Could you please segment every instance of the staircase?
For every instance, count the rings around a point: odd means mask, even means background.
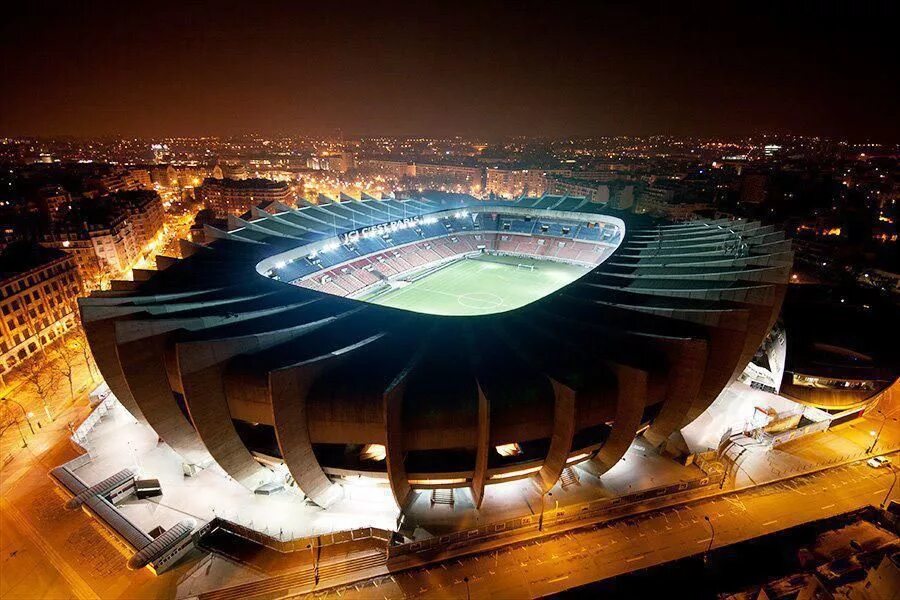
[[[564,468],[560,478],[561,487],[564,489],[574,485],[580,485],[580,480],[577,474],[572,467],[569,467]]]
[[[431,501],[432,505],[441,504],[450,506],[454,506],[454,490],[451,488],[443,488],[441,489],[433,489]]]

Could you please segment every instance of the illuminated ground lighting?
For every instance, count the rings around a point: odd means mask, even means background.
[[[496,452],[502,456],[507,457],[517,456],[522,454],[522,451],[518,443],[507,443],[495,447]]]
[[[500,480],[513,478],[522,476],[538,472],[542,468],[539,466],[535,466],[537,467],[533,467],[495,474],[490,477],[493,480]]]
[[[376,461],[383,461],[386,457],[386,449],[384,445],[378,444],[369,444],[365,446],[360,454],[360,458],[363,460]]]

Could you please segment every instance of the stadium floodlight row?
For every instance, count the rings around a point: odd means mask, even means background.
[[[592,459],[601,473],[618,463],[638,433],[657,445],[678,444],[680,429],[698,416],[743,369],[775,321],[784,295],[792,261],[789,241],[771,226],[740,220],[713,220],[672,224],[612,211],[581,198],[551,196],[488,203],[466,195],[427,193],[410,200],[368,198],[293,208],[275,203],[229,219],[227,231],[207,228],[208,246],[183,243],[183,259],[159,258],[159,271],[136,271],[135,278],[81,300],[81,316],[96,360],[112,391],[137,419],[150,425],[187,463],[203,467],[214,463],[250,489],[287,480],[322,507],[340,497],[342,485],[362,474],[385,480],[402,510],[417,488],[468,487],[479,506],[487,484],[529,477],[549,491],[569,464]],[[530,304],[500,314],[454,317],[420,313],[354,300],[344,287],[329,293],[303,286],[305,279],[364,261],[377,271],[378,257],[415,245],[420,258],[452,258],[452,253],[429,255],[425,244],[469,240],[459,254],[494,250],[515,235],[515,252],[533,256],[568,243],[602,247],[582,277]],[[551,240],[550,244],[527,244],[527,238]]]

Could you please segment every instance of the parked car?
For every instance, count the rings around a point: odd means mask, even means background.
[[[891,461],[887,457],[881,456],[877,456],[879,457],[874,457],[868,460],[867,463],[870,467],[875,468],[881,468],[889,465]]]

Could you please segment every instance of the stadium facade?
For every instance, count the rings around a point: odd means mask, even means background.
[[[216,465],[249,489],[293,483],[313,502],[326,507],[341,495],[341,486],[363,478],[388,484],[402,510],[416,489],[468,487],[477,506],[489,484],[531,477],[544,492],[555,484],[566,466],[591,459],[601,474],[616,465],[638,434],[659,446],[677,441],[679,430],[698,416],[744,368],[776,320],[784,296],[793,256],[781,231],[749,221],[718,220],[671,224],[605,209],[582,198],[551,196],[488,203],[465,195],[427,193],[409,200],[367,198],[292,208],[275,202],[228,221],[227,231],[207,227],[208,246],[183,243],[183,259],[158,258],[159,271],[137,271],[134,279],[80,300],[83,323],[100,370],[121,403],[192,466]],[[506,312],[459,317],[409,311],[354,299],[402,278],[461,258],[488,254],[517,256],[584,265],[584,275],[534,302]]]

